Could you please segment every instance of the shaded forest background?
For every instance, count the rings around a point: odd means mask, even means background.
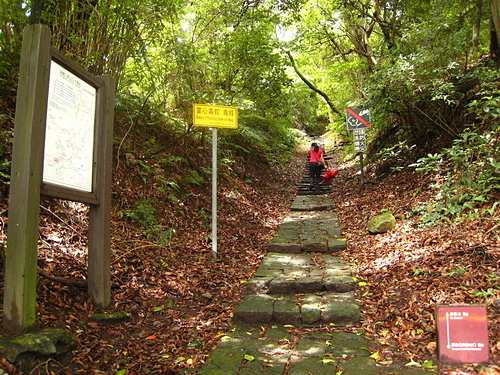
[[[475,230],[484,234],[485,254],[498,247],[499,190],[500,46],[500,2],[496,0],[420,0],[414,1],[350,0],[245,0],[241,1],[127,0],[22,1],[0,0],[0,190],[2,206],[2,250],[6,239],[11,150],[15,112],[17,78],[23,27],[40,21],[51,29],[53,46],[96,75],[110,74],[116,81],[113,194],[113,309],[130,311],[136,318],[128,326],[106,331],[83,317],[94,310],[84,291],[71,284],[54,287],[54,282],[41,277],[39,288],[39,326],[49,326],[61,321],[78,336],[80,348],[68,367],[110,373],[140,373],[154,360],[153,373],[167,373],[200,366],[205,355],[227,327],[232,308],[240,296],[238,284],[253,272],[294,196],[303,161],[300,145],[323,135],[339,166],[345,166],[345,192],[358,182],[351,163],[355,154],[345,123],[344,107],[371,108],[373,127],[368,130],[367,175],[374,182],[407,180],[401,176],[429,182],[413,190],[413,199],[404,210],[416,228],[449,228],[473,221]],[[44,198],[41,209],[39,268],[46,274],[85,280],[87,208],[82,205]],[[192,105],[196,103],[231,105],[240,108],[239,129],[220,131],[221,261],[210,261],[210,132],[192,126]],[[492,302],[498,300],[500,270],[492,267],[480,292],[464,302]],[[390,210],[374,201],[359,203],[359,211]],[[384,184],[383,196],[405,194],[398,187]],[[462,260],[466,270],[469,254],[457,254]],[[119,350],[115,335],[127,344]],[[164,345],[160,349],[154,338],[161,337]],[[401,341],[414,342],[406,335]]]

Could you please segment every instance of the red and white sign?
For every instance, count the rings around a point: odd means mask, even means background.
[[[489,351],[486,306],[482,305],[436,305],[436,315],[438,338],[439,361],[453,363],[480,363],[489,361]]]
[[[371,127],[370,120],[370,109],[359,109],[354,107],[352,108],[346,108],[347,114],[347,129],[352,130]]]

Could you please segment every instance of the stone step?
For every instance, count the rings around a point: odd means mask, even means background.
[[[319,187],[311,188],[310,184],[311,183],[308,182],[301,184],[298,187],[298,194],[302,196],[301,192],[321,192],[328,193],[332,191],[332,184],[330,183],[323,183],[319,184]]]
[[[336,206],[330,197],[324,195],[316,196],[297,195],[291,205],[291,211],[325,211],[334,209]]]
[[[348,264],[347,264],[339,258],[328,254],[316,253],[289,254],[273,253],[268,253],[253,276],[245,285],[247,294],[281,294],[314,293],[323,292],[342,293],[354,291],[357,285],[354,279],[351,275],[351,271]]]
[[[299,183],[302,184],[309,184],[310,180],[310,177],[308,176],[302,176],[302,177]],[[325,185],[329,185],[332,184],[332,181],[327,181],[329,182],[324,182]],[[322,175],[325,173],[323,172],[320,174]]]
[[[268,244],[267,249],[269,252],[290,253],[312,252],[331,253],[337,252],[346,249],[346,240],[342,237],[339,226],[339,221],[337,216],[334,212],[328,211],[291,211],[280,227],[275,236]]]
[[[342,372],[343,375],[378,375],[378,370],[374,359],[370,357],[367,339],[353,333],[339,332],[319,332],[274,326],[256,326],[237,325],[223,337],[219,346],[211,352],[200,372],[203,375],[253,375],[257,374],[280,375],[284,374],[295,375],[311,374],[318,375],[330,375]]]
[[[253,276],[245,285],[247,295],[234,311],[232,320],[235,326],[221,341],[217,348],[212,351],[200,371],[200,375],[301,375],[305,374],[328,375],[342,372],[343,375],[377,375],[378,371],[374,360],[370,358],[366,340],[356,334],[341,331],[347,326],[359,324],[361,318],[360,309],[353,293],[357,285],[348,263],[334,253],[346,249],[346,241],[341,234],[338,217],[333,211],[336,207],[326,194],[331,191],[331,184],[321,184],[319,190],[309,190],[309,179],[305,177],[289,213],[268,246],[268,252]]]
[[[298,326],[317,326],[328,325],[342,326],[359,323],[360,319],[360,310],[358,305],[355,301],[354,295],[347,293],[316,293],[314,294],[279,295],[259,294],[251,294],[246,296],[233,312],[233,320],[235,324],[250,324],[254,325],[269,324],[291,325]]]
[[[331,191],[325,190],[310,190],[306,189],[300,190],[299,188],[298,193],[300,193],[302,195],[315,196],[320,195],[324,195],[329,193]]]

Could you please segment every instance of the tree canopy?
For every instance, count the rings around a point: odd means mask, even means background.
[[[32,1],[3,0],[0,47],[5,54],[3,76],[7,75],[6,65],[15,63],[19,50],[22,28],[31,21],[41,22],[49,26],[53,34],[53,46],[77,60],[95,74],[112,74],[118,83],[118,96],[139,96],[155,107],[175,112],[175,116],[189,126],[191,103],[195,101],[234,104],[255,114],[289,119],[292,127],[301,127],[293,110],[293,96],[302,96],[300,84],[287,68],[292,65],[286,54],[293,55],[299,71],[331,99],[335,108],[343,108],[350,103],[364,103],[383,117],[395,112],[401,113],[416,102],[415,90],[420,91],[419,97],[449,96],[450,84],[442,80],[467,69],[490,52],[490,59],[497,63],[498,37],[498,0],[487,2],[483,0],[465,1],[436,0],[404,1],[360,0],[278,1],[274,0],[213,1],[154,0]],[[327,108],[323,105],[307,121],[313,123]],[[339,121],[339,114],[334,111],[331,121]],[[388,103],[398,102],[399,109]]]
[[[345,129],[344,108],[351,106],[370,108],[372,115],[369,155],[403,144],[409,147],[416,147],[424,157],[437,140],[447,145],[471,127],[495,133],[499,114],[499,0],[416,0],[412,1],[354,0],[243,0],[232,2],[221,0],[152,0],[30,1],[2,0],[2,12],[0,16],[0,83],[6,92],[14,89],[23,28],[30,23],[41,22],[51,28],[54,47],[71,57],[94,74],[111,74],[117,83],[117,115],[124,127],[117,135],[120,148],[131,130],[141,136],[144,147],[139,158],[150,158],[170,148],[186,149],[206,145],[207,133],[193,131],[192,106],[195,102],[238,106],[241,114],[239,130],[225,133],[223,141],[227,155],[250,154],[274,158],[267,150],[272,149],[286,155],[293,145],[298,134],[317,136],[332,130],[342,139],[349,141],[350,135]],[[153,128],[166,132],[161,142],[147,134]],[[12,111],[3,115],[4,121],[12,117]],[[7,160],[4,164],[4,176],[8,175]]]
[[[273,149],[285,155],[292,147],[298,134],[317,136],[330,130],[349,142],[350,135],[345,129],[344,108],[351,106],[370,108],[372,115],[369,156],[403,142],[409,146],[418,146],[422,157],[430,150],[430,142],[457,139],[466,127],[495,129],[499,113],[498,86],[500,54],[499,49],[499,0],[418,0],[412,1],[352,0],[240,0],[233,2],[222,0],[152,0],[30,1],[2,0],[2,12],[0,16],[0,81],[7,92],[14,89],[23,29],[28,23],[40,22],[51,28],[54,47],[71,57],[94,74],[111,74],[117,83],[117,113],[127,125],[117,135],[120,146],[130,130],[141,135],[144,147],[141,157],[151,157],[170,148],[184,149],[206,143],[207,133],[193,131],[192,106],[195,102],[238,106],[241,114],[239,129],[222,137],[228,153],[261,155],[273,158],[266,150]],[[157,128],[169,134],[160,143],[147,135],[150,128]],[[4,164],[4,175],[8,177],[8,160]],[[12,118],[13,110],[3,115],[5,119]]]

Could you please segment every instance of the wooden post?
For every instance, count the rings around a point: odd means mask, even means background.
[[[114,103],[114,82],[109,76],[101,76],[104,83],[103,87],[99,90],[97,120],[98,127],[97,131],[99,140],[96,144],[96,156],[99,162],[96,172],[95,192],[98,198],[99,204],[91,204],[89,215],[88,282],[89,293],[93,298],[95,305],[100,308],[105,308],[109,306],[111,299],[110,268],[110,239],[112,166],[113,119]]]
[[[6,250],[3,325],[6,332],[16,334],[21,333],[24,329],[34,325],[36,317],[37,254],[40,194],[43,166],[44,145],[45,117],[47,109],[48,86],[50,63],[50,30],[39,24],[26,27],[24,31],[15,119],[13,152],[12,157],[7,248]]]

